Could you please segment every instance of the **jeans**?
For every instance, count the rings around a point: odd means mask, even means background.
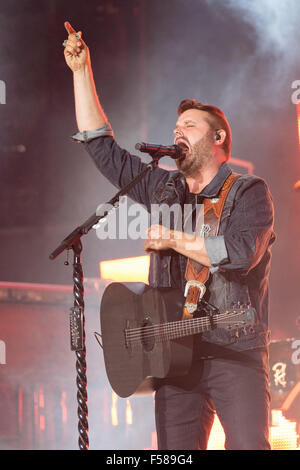
[[[205,450],[207,445],[214,418],[214,413],[217,413],[226,435],[225,446],[226,450],[270,450],[270,445],[268,440],[269,420],[269,407],[270,399],[268,373],[268,352],[266,348],[231,353],[224,357],[199,360],[195,362],[188,376],[178,378],[162,380],[155,397],[155,413],[158,442],[158,449],[187,450]]]

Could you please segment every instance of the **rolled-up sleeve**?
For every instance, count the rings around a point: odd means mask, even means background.
[[[236,199],[236,202],[231,214],[226,228],[223,234],[213,237],[206,238],[205,243],[206,250],[212,266],[211,271],[212,273],[219,270],[236,270],[241,271],[246,274],[258,264],[265,254],[269,246],[275,241],[275,235],[273,230],[274,220],[274,211],[272,198],[269,190],[264,180],[258,178],[254,178],[251,182],[241,187]]]
[[[215,236],[207,237],[205,240],[205,245],[207,253],[211,262],[212,266],[217,266],[226,262],[228,262],[228,254],[225,242],[224,235],[219,235],[221,236]]]
[[[99,137],[109,136],[113,137],[113,131],[111,127],[110,123],[107,122],[106,124],[99,128],[95,130],[91,130],[87,131],[79,132],[71,136],[72,140],[78,143],[85,143],[90,142],[90,141]]]

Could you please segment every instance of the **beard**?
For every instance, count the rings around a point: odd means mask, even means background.
[[[204,168],[214,155],[214,131],[208,130],[206,134],[197,142],[192,146],[190,151],[186,153],[184,157],[176,160],[176,164],[179,171],[186,177],[194,177]]]

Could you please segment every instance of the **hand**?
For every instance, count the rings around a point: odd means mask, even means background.
[[[157,251],[164,250],[171,248],[171,240],[173,240],[173,231],[161,225],[151,225],[147,230],[147,239],[144,245],[144,251],[149,253],[153,253]]]
[[[65,59],[67,64],[74,73],[79,70],[86,64],[90,61],[89,49],[81,38],[82,34],[81,32],[76,33],[76,32],[69,22],[64,23],[65,28],[68,33],[68,38],[65,42],[64,53]]]

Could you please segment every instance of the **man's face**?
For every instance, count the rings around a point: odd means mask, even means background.
[[[180,172],[186,177],[196,176],[206,163],[211,159],[214,154],[214,133],[206,119],[207,113],[203,111],[195,109],[189,109],[182,113],[178,118],[174,132],[174,143],[182,148],[183,152],[183,157],[176,160],[176,164]]]

